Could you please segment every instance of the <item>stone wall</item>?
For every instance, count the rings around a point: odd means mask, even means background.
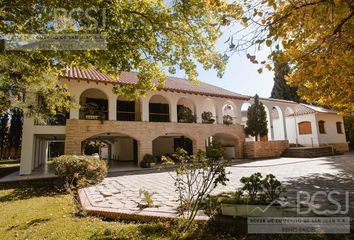
[[[243,158],[243,145],[245,137],[243,125],[235,124],[230,125],[218,124],[179,123],[165,122],[112,121],[104,121],[102,124],[100,121],[92,120],[83,120],[69,119],[66,124],[65,154],[81,154],[81,142],[88,138],[99,134],[110,133],[118,133],[126,135],[137,140],[138,146],[138,159],[140,162],[145,154],[152,154],[153,147],[152,142],[155,139],[160,136],[166,136],[177,133],[189,138],[193,141],[193,153],[198,149],[205,150],[205,142],[208,137],[221,133],[231,135],[235,141],[235,152],[236,158]]]
[[[349,147],[348,143],[330,143],[328,144],[320,144],[320,147],[333,146],[336,151],[344,153],[344,152],[348,152],[349,151]]]
[[[249,142],[245,142],[244,145],[244,157],[247,159],[254,159],[269,158],[273,158],[280,157],[283,152],[289,147],[289,142],[286,140],[280,140],[278,141],[265,141]]]

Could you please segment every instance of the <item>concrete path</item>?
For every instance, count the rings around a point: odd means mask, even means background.
[[[354,218],[354,152],[339,156],[315,158],[281,158],[269,160],[261,160],[244,163],[239,163],[227,168],[229,181],[226,186],[220,186],[215,189],[213,194],[229,191],[234,191],[241,186],[239,181],[241,177],[250,175],[256,172],[260,172],[264,176],[270,173],[274,175],[285,184],[289,197],[295,199],[297,191],[307,191],[311,193],[318,191],[327,191],[336,190],[341,192],[340,197],[341,203],[344,203],[346,190],[350,195],[350,215]],[[140,193],[143,191],[147,191],[152,194],[154,204],[160,206],[157,208],[149,208],[141,211],[150,211],[164,213],[175,213],[177,205],[177,195],[175,191],[174,182],[171,176],[172,172],[159,172],[154,173],[120,176],[107,178],[100,184],[86,188],[84,191],[90,204],[95,207],[128,211],[139,211],[138,204],[142,202],[143,197]],[[326,198],[323,197],[318,201],[319,207],[327,206],[328,202]]]

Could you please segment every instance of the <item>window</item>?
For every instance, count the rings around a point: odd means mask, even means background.
[[[308,134],[312,134],[312,131],[311,122],[307,121],[302,122],[298,123],[299,130],[299,134],[302,135]]]
[[[340,134],[342,134],[343,133],[342,128],[342,123],[340,122],[336,122],[337,133]]]
[[[320,134],[325,134],[326,133],[325,128],[325,122],[322,120],[321,119],[318,123],[319,131]]]

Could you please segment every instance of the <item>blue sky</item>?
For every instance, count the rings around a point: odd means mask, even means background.
[[[253,96],[257,93],[260,97],[270,97],[271,92],[273,85],[273,81],[274,73],[264,69],[262,74],[257,73],[257,69],[261,67],[252,63],[248,60],[245,53],[238,53],[231,56],[227,65],[225,73],[221,79],[217,77],[216,71],[211,70],[205,71],[199,64],[198,69],[198,80],[218,86],[237,93]],[[219,52],[223,52],[228,49],[228,45],[224,43],[228,38],[231,32],[235,32],[235,29],[224,29],[223,35],[219,40],[216,47]],[[257,57],[262,60],[265,59],[268,53],[268,49],[264,49],[256,53]],[[178,70],[175,76],[185,78],[185,73]]]

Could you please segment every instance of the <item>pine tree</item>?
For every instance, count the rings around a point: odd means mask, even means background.
[[[246,134],[255,137],[255,140],[258,141],[258,136],[263,136],[268,134],[267,120],[266,113],[265,109],[263,105],[259,100],[259,96],[256,94],[254,98],[254,103],[248,108],[247,117],[247,126],[245,129]]]
[[[10,157],[11,152],[11,148],[14,148],[15,150],[15,157],[17,154],[17,152],[21,144],[22,137],[23,119],[23,115],[22,111],[18,108],[16,108],[12,110],[11,122],[10,126],[8,139],[9,155]]]
[[[8,122],[9,118],[8,113],[4,113],[6,114],[0,115],[0,159],[2,158],[4,150],[6,149],[7,144],[8,126]]]
[[[297,94],[297,89],[298,88],[289,86],[286,81],[285,78],[291,71],[290,66],[286,63],[282,63],[276,60],[274,62],[274,85],[271,94],[271,98],[281,99],[299,102],[300,100],[299,96]]]

